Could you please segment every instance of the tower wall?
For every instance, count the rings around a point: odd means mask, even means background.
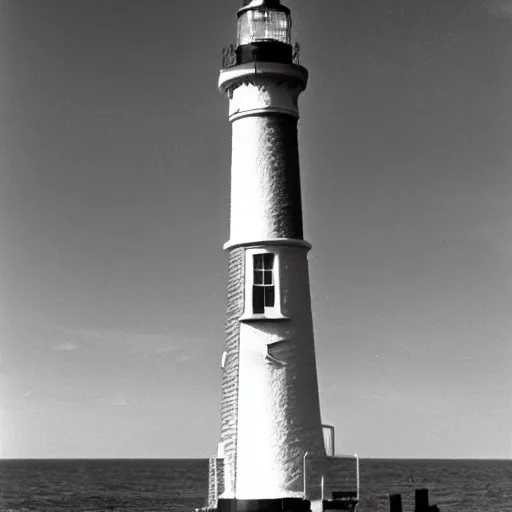
[[[321,479],[327,462],[321,424],[309,285],[307,254],[311,247],[303,238],[297,123],[299,94],[306,86],[307,70],[294,64],[259,62],[239,65],[222,70],[219,85],[230,99],[230,119],[232,126],[232,145],[230,239],[225,246],[230,252],[227,319],[222,388],[221,452],[224,457],[225,477],[223,499],[252,500],[303,498],[306,494],[309,499],[319,499]],[[253,303],[256,285],[255,254],[273,253],[272,274],[275,286],[275,301],[261,312]]]
[[[240,329],[238,430],[237,447],[237,477],[236,496],[240,499],[269,499],[285,497],[302,497],[304,489],[303,474],[304,453],[308,452],[307,461],[322,459],[325,454],[321,425],[309,287],[307,254],[308,248],[282,245],[270,247],[278,260],[281,310],[283,320],[242,321]],[[246,249],[246,261],[252,256],[252,251],[269,250],[268,245]],[[319,489],[321,475],[316,475],[316,485]],[[313,481],[308,488],[312,491]]]
[[[244,251],[241,247],[230,251],[229,258],[229,276],[227,292],[227,301],[222,381],[221,386],[221,427],[220,454],[224,459],[224,466],[223,497],[234,497],[235,493],[236,453],[238,423],[239,381],[240,318],[243,312],[244,304]]]
[[[302,239],[303,235],[297,135],[297,119],[287,115],[271,113],[270,115],[258,115],[236,119],[232,125],[231,219],[230,243],[250,242],[278,238]]]

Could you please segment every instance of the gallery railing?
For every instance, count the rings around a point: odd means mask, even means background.
[[[222,49],[222,70],[237,65],[237,61],[236,50],[233,43]],[[292,48],[292,63],[296,65],[300,65],[300,47],[298,43],[295,43]]]

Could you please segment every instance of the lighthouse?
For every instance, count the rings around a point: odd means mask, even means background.
[[[290,10],[277,0],[245,0],[237,15],[237,42],[225,50],[218,88],[229,99],[229,119],[232,131],[230,223],[230,237],[223,247],[229,255],[229,268],[225,339],[221,365],[221,432],[217,456],[210,461],[210,507],[222,510],[308,510],[314,502],[321,510],[330,460],[325,446],[320,410],[307,256],[312,246],[304,239],[302,213],[298,143],[299,95],[307,88],[308,72],[298,61],[298,46],[292,43]]]

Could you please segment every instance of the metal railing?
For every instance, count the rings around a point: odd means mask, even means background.
[[[322,428],[324,436],[324,448],[325,446],[327,456],[335,456],[335,429],[333,425],[322,424]],[[326,443],[325,434],[326,432],[330,433],[328,439],[329,443]]]
[[[309,452],[305,452],[303,458],[303,499],[306,500],[307,498],[307,484],[306,465],[306,460],[308,453]]]
[[[236,52],[235,48],[232,44],[228,44],[230,45],[222,49],[222,69],[228,68],[236,65]]]
[[[359,459],[358,454],[354,454],[354,455],[356,459],[356,468],[357,488],[357,498],[359,502],[360,494],[360,478]]]
[[[222,69],[230,68],[237,65],[236,49],[233,44],[229,44],[227,47],[223,48],[222,53]],[[292,63],[296,65],[300,65],[300,46],[298,43],[294,43],[292,50]]]
[[[300,65],[300,47],[299,43],[295,43],[293,47],[292,54],[292,60],[293,64],[298,65]]]
[[[358,502],[360,498],[360,463],[358,454],[348,455],[350,454],[341,454],[328,458],[345,459],[351,459],[355,458],[356,462],[356,498]],[[306,460],[309,452],[305,452],[303,456],[303,499],[306,500],[307,498],[307,469]],[[324,475],[321,475],[320,486],[321,494],[322,502],[325,498],[324,488],[325,486],[325,479]]]
[[[322,430],[324,437],[324,446],[326,454],[328,458],[339,459],[349,459],[356,458],[356,476],[357,496],[357,500],[359,500],[360,486],[360,477],[359,458],[357,454],[349,455],[351,454],[336,454],[335,449],[335,430],[334,426],[326,424],[322,424]],[[322,475],[321,484],[322,500],[324,495],[324,476]],[[328,433],[327,440],[325,434]]]

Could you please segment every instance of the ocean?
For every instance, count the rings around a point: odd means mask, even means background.
[[[207,459],[109,460],[73,460],[0,460],[0,512],[76,512],[80,511],[189,512],[206,504],[208,463]],[[470,460],[392,460],[362,459],[360,463],[361,477],[361,500],[356,512],[389,512],[389,493],[402,493],[404,512],[414,512],[414,489],[429,488],[430,504],[437,504],[442,512],[512,512],[512,461]]]

